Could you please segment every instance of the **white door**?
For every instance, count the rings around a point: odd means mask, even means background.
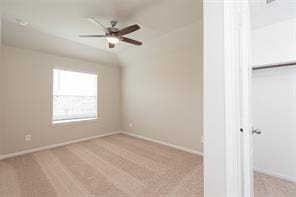
[[[250,108],[251,110],[251,81],[252,77],[251,54],[251,36],[250,13],[248,0],[244,3],[242,3],[241,13],[240,44],[240,107],[241,133],[241,138],[242,172],[243,181],[242,182],[243,196],[250,196],[250,197],[254,195],[253,182],[253,162],[252,155],[253,157],[252,142],[252,127],[251,122],[252,118]]]

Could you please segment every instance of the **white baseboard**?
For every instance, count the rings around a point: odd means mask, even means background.
[[[136,134],[128,132],[126,132],[122,131],[121,133],[131,136],[142,139],[156,143],[160,144],[173,148],[187,152],[201,156],[203,156],[203,153],[202,152],[187,148],[172,144],[158,140],[157,140],[150,138],[146,137]]]
[[[32,153],[44,150],[46,150],[71,144],[81,142],[90,140],[103,137],[120,133],[124,133],[124,134],[143,139],[149,141],[167,146],[173,148],[198,155],[203,156],[203,153],[195,150],[186,148],[176,145],[146,137],[131,133],[122,131],[116,131],[114,132],[110,132],[105,134],[88,137],[75,140],[73,140],[61,143],[51,145],[22,151],[18,152],[0,155],[0,160],[1,160],[14,157]]]
[[[50,149],[67,145],[84,141],[86,141],[90,140],[107,136],[117,134],[122,132],[120,131],[114,131],[116,132],[111,132],[99,135],[84,138],[76,139],[78,140],[73,140],[57,144],[50,145],[48,146],[40,147],[32,149],[22,151],[18,152],[1,155],[0,156],[0,160],[1,160],[18,156],[27,154],[32,153],[39,151]]]
[[[296,182],[296,178],[295,178],[285,175],[279,173],[273,172],[267,170],[261,169],[254,167],[254,171],[260,173],[272,176],[277,178],[282,179],[287,181]]]

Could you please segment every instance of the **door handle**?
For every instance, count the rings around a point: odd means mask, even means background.
[[[252,130],[252,134],[257,134],[258,135],[262,134],[262,130],[257,128],[253,128]]]

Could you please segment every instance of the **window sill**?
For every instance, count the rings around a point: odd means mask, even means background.
[[[90,122],[95,121],[97,120],[97,116],[96,118],[83,118],[79,119],[67,120],[54,121],[52,122],[52,126],[62,125],[75,124],[85,122]]]

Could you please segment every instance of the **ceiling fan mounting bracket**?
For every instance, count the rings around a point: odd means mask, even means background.
[[[112,27],[115,27],[116,26],[118,22],[114,20],[113,20],[110,22]]]

